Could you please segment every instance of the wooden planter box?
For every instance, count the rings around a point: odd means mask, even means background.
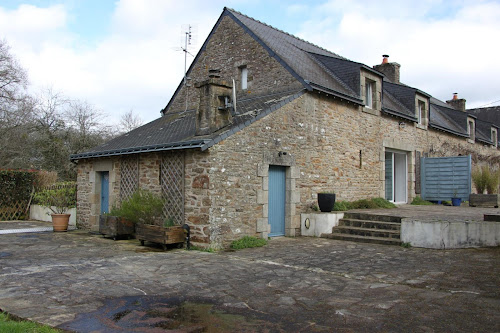
[[[179,249],[184,242],[186,237],[182,226],[164,227],[153,225],[141,224],[136,225],[136,238],[140,240],[142,246],[146,240],[147,241],[155,243],[162,244],[165,250],[167,244],[178,244]]]
[[[129,238],[134,235],[135,229],[135,225],[131,222],[117,216],[100,215],[99,222],[99,232],[105,236],[113,238],[115,240],[121,237],[125,237]]]
[[[469,201],[469,206],[476,207],[493,207],[498,208],[500,203],[498,194],[470,194]]]

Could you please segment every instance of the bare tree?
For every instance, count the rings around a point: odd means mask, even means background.
[[[142,119],[137,115],[134,115],[132,108],[130,111],[123,114],[122,115],[120,121],[120,127],[121,131],[126,133],[131,131],[136,128],[142,125],[143,123]]]

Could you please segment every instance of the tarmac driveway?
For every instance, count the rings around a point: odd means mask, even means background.
[[[140,247],[138,241],[114,241],[80,231],[66,233],[49,233],[0,235],[0,309],[21,317],[79,332],[163,332],[170,329],[192,332],[255,331],[353,332],[364,331],[403,332],[456,332],[461,331],[500,332],[500,248],[451,250],[434,250],[356,243],[314,238],[274,238],[267,247],[215,254],[197,251],[173,250],[163,252],[151,247]]]

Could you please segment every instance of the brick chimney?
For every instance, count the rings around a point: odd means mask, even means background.
[[[401,65],[397,63],[390,63],[388,59],[390,55],[383,55],[383,60],[381,64],[373,66],[374,69],[384,74],[385,77],[390,81],[394,83],[400,83],[400,69]]]
[[[199,89],[200,97],[196,121],[196,135],[205,135],[210,134],[228,125],[232,122],[232,117],[230,109],[226,104],[230,102],[232,90],[232,86],[225,81],[221,79],[219,74],[220,70],[209,70],[209,79],[196,83],[195,87]]]
[[[458,97],[458,93],[453,93],[453,98],[450,100],[448,100],[445,102],[455,109],[461,111],[465,112],[466,110],[466,100],[464,99],[459,99]]]

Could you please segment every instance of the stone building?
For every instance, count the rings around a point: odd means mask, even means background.
[[[182,80],[160,118],[91,150],[71,157],[78,167],[78,224],[80,228],[97,229],[99,214],[130,196],[138,188],[146,188],[161,194],[168,200],[164,215],[191,226],[193,241],[217,248],[245,235],[265,237],[282,235],[295,236],[300,233],[300,213],[308,210],[316,201],[318,191],[335,191],[338,200],[383,197],[397,203],[409,202],[419,193],[418,162],[420,156],[453,156],[472,153],[474,162],[498,164],[497,137],[486,137],[483,129],[490,125],[491,133],[498,129],[492,124],[481,125],[482,135],[477,134],[476,118],[465,111],[465,100],[456,97],[445,103],[416,88],[400,83],[400,64],[389,62],[385,55],[382,64],[372,67],[352,61],[255,20],[231,9],[225,8],[188,71],[186,82]]]

